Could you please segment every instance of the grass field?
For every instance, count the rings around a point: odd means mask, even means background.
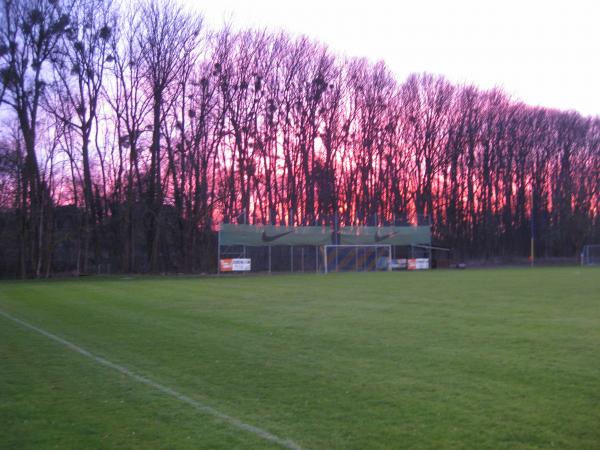
[[[463,449],[590,449],[600,447],[600,269],[563,268],[559,269],[515,269],[257,277],[100,279],[0,283],[0,449],[32,448],[247,449],[282,448],[240,424],[249,424],[303,449]],[[39,331],[53,334],[101,358],[100,362]],[[101,362],[107,361],[131,372],[118,371]]]

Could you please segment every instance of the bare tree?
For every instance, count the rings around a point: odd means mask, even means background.
[[[146,217],[146,233],[151,271],[156,271],[158,267],[160,229],[160,218],[164,194],[162,187],[162,176],[161,128],[164,118],[163,103],[170,101],[166,96],[168,90],[179,83],[179,76],[183,72],[187,61],[186,55],[194,52],[198,44],[202,25],[202,18],[184,10],[181,6],[170,1],[150,0],[143,4],[139,17],[140,23],[137,37],[143,68],[142,74],[148,94],[152,102],[152,140],[150,150],[150,166],[147,174],[148,184],[146,195],[147,208]]]
[[[42,181],[36,149],[40,102],[48,81],[44,78],[48,68],[59,58],[58,45],[61,37],[70,31],[70,14],[72,5],[69,1],[39,0],[3,0],[1,4],[2,13],[0,17],[0,56],[3,102],[9,105],[17,116],[25,149],[21,203],[19,207],[21,219],[20,238],[23,242],[21,249],[21,273],[24,278],[28,272],[40,277],[42,267],[43,251],[47,222],[45,216],[51,200]]]
[[[202,18],[170,0],[148,0],[114,16],[108,0],[2,0],[0,22],[0,102],[8,120],[0,126],[0,250],[14,247],[20,256],[0,265],[0,271],[39,276],[58,270],[86,271],[108,258],[118,271],[214,270],[215,222],[299,224],[378,224],[420,222],[423,215],[433,219],[434,238],[456,249],[460,258],[527,255],[530,234],[535,235],[538,255],[571,255],[585,242],[600,238],[600,126],[597,119],[518,103],[498,89],[483,90],[470,86],[455,86],[442,77],[425,74],[412,75],[400,83],[382,62],[340,58],[318,42],[259,30],[234,31],[228,26],[210,33],[202,27]]]
[[[85,273],[89,259],[88,254],[92,242],[94,249],[94,259],[98,264],[100,249],[100,243],[96,228],[100,212],[100,206],[94,193],[91,149],[93,132],[100,132],[93,127],[97,124],[97,116],[107,65],[114,60],[111,50],[111,39],[116,23],[116,17],[109,0],[93,0],[76,4],[72,11],[69,33],[63,35],[58,48],[61,54],[54,67],[56,80],[53,91],[59,95],[46,103],[47,107],[62,122],[76,131],[81,155],[81,171],[83,175],[83,187],[84,213],[82,222],[81,257],[78,267]],[[102,180],[98,180],[102,186],[106,186],[105,174],[102,170]]]

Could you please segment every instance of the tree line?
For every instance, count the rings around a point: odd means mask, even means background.
[[[600,118],[528,105],[510,98],[501,89],[483,90],[471,85],[456,85],[437,75],[415,74],[401,81],[381,62],[341,57],[309,38],[259,30],[209,29],[200,15],[171,0],[145,0],[130,8],[118,7],[109,0],[0,0],[0,275],[46,277],[55,272],[91,273],[108,266],[116,272],[207,271],[215,270],[215,226],[222,221],[245,223],[379,225],[431,221],[435,242],[453,248],[459,258],[527,256],[532,233],[536,239],[536,252],[543,256],[574,256],[584,243],[600,242]]]

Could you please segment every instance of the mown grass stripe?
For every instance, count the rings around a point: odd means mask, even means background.
[[[102,365],[108,367],[137,381],[153,388],[165,394],[175,398],[204,413],[212,416],[236,428],[253,434],[261,438],[291,450],[305,450],[294,442],[288,439],[284,439],[256,426],[244,422],[234,417],[223,413],[212,407],[201,403],[173,389],[134,372],[125,367],[98,356],[75,344],[43,329],[33,325],[9,314],[0,309],[0,315],[26,328],[36,332]]]

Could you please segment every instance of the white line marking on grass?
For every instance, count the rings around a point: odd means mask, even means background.
[[[285,448],[292,450],[304,450],[293,441],[281,438],[267,431],[260,428],[244,422],[236,418],[223,413],[210,406],[205,405],[191,398],[168,387],[136,373],[118,364],[112,362],[99,356],[97,356],[81,347],[58,336],[26,322],[0,310],[0,315],[24,327],[37,332],[50,339],[72,350],[93,360],[102,365],[113,369],[139,382],[154,388],[159,391],[183,402],[202,412],[217,418],[226,423],[238,429],[246,431]]]

